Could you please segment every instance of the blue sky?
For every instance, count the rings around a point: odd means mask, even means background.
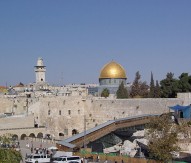
[[[46,79],[49,83],[54,84],[83,83],[98,83],[100,71],[104,64],[114,60],[122,65],[126,70],[128,82],[133,82],[136,71],[140,71],[142,77],[142,81],[150,82],[150,75],[152,70],[154,75],[154,79],[159,81],[165,78],[167,72],[173,72],[177,78],[182,72],[191,72],[191,0],[19,0],[15,1],[7,0],[0,0],[0,85],[14,85],[20,82],[26,84],[35,81],[34,67],[38,57],[43,57],[44,63],[47,67]]]

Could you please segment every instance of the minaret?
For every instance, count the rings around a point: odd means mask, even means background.
[[[37,61],[37,65],[33,67],[35,67],[36,81],[36,83],[42,82],[40,83],[45,82],[45,78],[46,66],[44,66],[43,61],[43,60],[40,56]]]

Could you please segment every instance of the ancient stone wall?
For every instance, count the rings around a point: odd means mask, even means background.
[[[27,128],[34,127],[34,117],[31,115],[27,116],[13,116],[2,118],[0,118],[0,129],[5,129],[20,128]]]
[[[164,98],[152,99],[147,98],[143,99],[109,99],[94,97],[87,97],[87,98],[80,96],[54,96],[50,97],[46,96],[37,98],[28,98],[28,112],[26,105],[26,98],[15,98],[17,99],[0,98],[0,113],[9,112],[12,110],[12,106],[16,103],[15,114],[27,114],[33,116],[34,119],[38,126],[45,126],[47,132],[58,138],[60,133],[64,134],[64,137],[68,137],[75,133],[82,132],[84,128],[88,129],[94,127],[99,124],[103,123],[109,120],[133,116],[144,114],[161,114],[169,111],[169,106],[180,105],[189,105],[191,100],[189,97],[181,95],[179,98],[167,99]],[[13,119],[9,122],[4,122],[2,118],[2,123],[12,123],[12,127],[24,126],[28,124],[21,123],[24,121],[19,121],[16,124],[17,119]]]

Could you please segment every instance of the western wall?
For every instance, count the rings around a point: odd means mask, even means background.
[[[25,97],[15,97],[13,98],[1,96],[0,101],[0,111],[1,115],[0,122],[0,129],[30,127],[37,123],[37,127],[44,127],[43,134],[49,134],[57,139],[66,138],[75,134],[83,131],[85,127],[87,129],[94,127],[99,124],[103,123],[110,120],[138,115],[147,114],[161,114],[169,111],[169,106],[180,105],[189,105],[191,102],[190,93],[184,94],[180,93],[177,98],[171,98],[173,99],[165,98],[146,98],[124,99],[105,98],[86,96],[88,97],[80,96],[54,96],[32,97],[28,99]],[[14,115],[5,117],[3,113],[10,113],[14,110]]]

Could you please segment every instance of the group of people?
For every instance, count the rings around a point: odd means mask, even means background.
[[[47,154],[50,154],[50,151],[46,148],[34,148],[34,153],[37,154],[45,154],[43,155]]]
[[[42,148],[42,144],[41,143],[39,148],[35,148],[33,147],[33,143],[31,140],[31,146],[28,142],[26,145],[26,147],[30,149],[31,151],[31,155],[32,153],[37,154],[51,154],[51,151],[46,148]]]

